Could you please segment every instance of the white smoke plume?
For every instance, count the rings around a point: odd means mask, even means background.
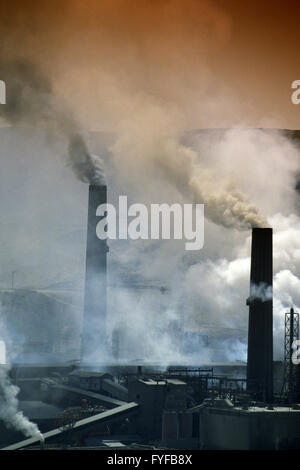
[[[19,408],[18,394],[20,390],[17,386],[13,385],[9,377],[10,367],[10,361],[14,353],[12,347],[10,337],[1,313],[2,313],[0,308],[0,335],[4,342],[8,344],[8,352],[9,354],[6,359],[6,364],[0,364],[0,419],[5,423],[8,428],[12,428],[23,433],[27,437],[36,438],[43,442],[43,435],[39,430],[37,425],[28,419]]]
[[[194,253],[191,262],[183,263],[184,253],[183,247],[159,244],[159,249],[141,249],[139,244],[116,251],[118,262],[141,276],[174,279],[174,290],[180,291],[184,300],[184,308],[178,307],[177,313],[184,311],[184,327],[204,335],[205,325],[209,326],[209,334],[221,331],[232,335],[236,341],[235,357],[245,358],[245,349],[247,342],[248,310],[245,300],[249,297],[251,240],[249,231],[252,226],[272,226],[274,230],[274,316],[275,358],[282,358],[284,310],[288,303],[282,300],[292,288],[293,276],[298,280],[299,266],[292,268],[298,256],[299,232],[295,183],[300,161],[299,148],[281,132],[264,129],[238,129],[195,132],[193,138],[182,138],[181,122],[177,114],[143,100],[143,106],[137,106],[129,120],[120,123],[118,136],[114,144],[110,147],[118,174],[117,182],[121,182],[135,201],[157,201],[158,196],[172,202],[180,200],[204,203],[206,217],[204,247],[201,253]],[[155,316],[152,309],[144,306],[132,308],[126,305],[137,305],[120,295],[115,298],[119,303],[112,311],[120,311],[126,327],[133,336],[140,337],[140,327],[146,338],[151,338],[151,318],[156,325]],[[162,343],[157,339],[157,347],[154,341],[149,341],[153,351],[146,352],[148,359],[158,351],[161,358],[165,355],[161,350]],[[292,270],[286,282],[284,296],[278,281],[283,279],[283,270]],[[270,298],[270,290],[259,286],[254,293],[265,299]],[[230,352],[231,340],[223,343],[223,360],[233,356]],[[198,349],[198,359],[208,357],[206,347],[204,343]],[[168,356],[178,357],[174,340],[173,348],[166,348]],[[297,297],[289,295],[290,301],[297,305]],[[111,257],[115,249],[112,243]]]
[[[20,431],[27,437],[37,438],[43,442],[43,437],[36,424],[32,422],[25,416],[22,411],[18,410],[18,400],[17,396],[19,392],[19,388],[11,383],[8,374],[9,370],[5,367],[0,367],[0,419],[4,421],[8,427],[13,428],[18,431]]]
[[[251,238],[250,233],[247,238],[238,245],[238,253],[234,255],[234,260],[223,257],[215,260],[209,259],[193,265],[188,268],[185,280],[185,293],[189,299],[189,307],[187,311],[187,323],[197,331],[204,324],[208,324],[212,327],[225,327],[240,329],[246,333],[248,325],[248,308],[245,301],[248,297],[250,277],[250,264]],[[299,232],[300,228],[300,217],[295,215],[285,216],[281,214],[276,214],[268,219],[273,228],[273,320],[274,342],[274,359],[279,360],[283,358],[284,341],[284,314],[292,307],[300,314],[300,260],[299,256],[300,250]],[[261,284],[257,286],[251,285],[250,298],[258,298],[265,302],[272,297],[272,287]],[[246,337],[241,343],[246,346]],[[241,349],[240,359],[243,355]],[[228,349],[224,356],[228,354]]]
[[[269,300],[272,300],[273,294],[273,290],[271,285],[266,285],[268,284],[262,282],[258,285],[254,284],[256,283],[251,283],[250,288],[250,292],[249,301],[258,300],[265,302]]]

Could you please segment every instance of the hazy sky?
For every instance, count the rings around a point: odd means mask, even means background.
[[[72,0],[44,2],[30,0],[23,2],[2,0],[0,9],[2,57],[13,59],[17,57],[32,57],[49,76],[58,95],[70,101],[87,128],[114,129],[118,119],[126,116],[130,102],[144,94],[177,110],[181,116],[183,126],[189,128],[240,125],[259,127],[276,127],[299,128],[300,106],[291,104],[291,82],[300,78],[299,33],[300,3],[296,0],[281,1],[265,0],[151,0]]]
[[[211,213],[205,225],[206,237],[201,259],[189,269],[184,280],[185,272],[182,268],[184,253],[171,244],[112,246],[109,261],[135,277],[145,275],[149,280],[163,278],[173,283],[176,295],[186,285],[190,313],[197,325],[207,317],[214,323],[229,327],[246,326],[250,260],[250,231],[239,232],[224,222],[223,217],[234,209],[249,207],[272,223],[276,239],[274,243],[277,333],[281,343],[283,311],[289,304],[300,305],[298,273],[300,269],[299,202],[294,188],[299,166],[299,148],[275,133],[235,130],[222,134],[202,135],[193,150],[180,141],[183,130],[212,127],[266,127],[299,129],[300,106],[291,103],[291,83],[300,77],[299,1],[259,0],[70,0],[49,2],[0,0],[0,79],[7,81],[7,96],[13,128],[1,131],[0,172],[0,247],[1,251],[0,286],[10,286],[11,271],[16,270],[16,286],[34,285],[45,286],[60,281],[83,280],[88,186],[79,181],[66,165],[68,140],[76,130],[110,131],[116,138],[109,148],[111,159],[108,173],[109,195],[128,194],[134,202],[172,202],[193,201],[204,202]],[[135,310],[121,296],[116,313],[129,320],[129,327],[138,320],[145,331],[144,318],[152,318],[143,305]],[[89,149],[97,153],[101,146],[91,145],[91,135],[84,133]],[[54,134],[40,133],[40,128],[48,126]],[[11,95],[17,81],[22,93]],[[26,66],[18,78],[20,60]],[[22,95],[21,108],[17,97]]]

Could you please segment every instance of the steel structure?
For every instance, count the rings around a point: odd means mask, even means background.
[[[294,308],[290,308],[290,312],[285,313],[285,324],[284,347],[284,396],[291,402],[295,401],[297,397],[298,393],[297,388],[297,375],[296,366],[292,363],[293,346],[293,342],[299,339],[299,314],[294,312]]]

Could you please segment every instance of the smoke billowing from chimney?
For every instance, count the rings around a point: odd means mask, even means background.
[[[237,188],[235,182],[222,181],[218,181],[212,170],[205,169],[201,165],[196,163],[191,168],[188,184],[193,198],[195,202],[200,201],[204,203],[206,216],[216,224],[229,228],[235,228],[239,230],[248,230],[253,227],[267,227],[267,220],[260,214],[258,208],[248,200],[246,196]]]
[[[154,127],[152,123],[145,122],[145,117],[149,119],[153,107],[153,103],[145,103],[146,109],[145,115],[140,116],[125,128],[126,134],[126,145],[130,144],[134,155],[138,144],[142,143],[141,152],[146,153],[165,174],[167,178],[181,189],[191,199],[199,203],[204,203],[206,216],[216,223],[228,227],[234,227],[240,230],[246,230],[252,227],[265,227],[267,223],[258,210],[237,187],[234,181],[219,180],[213,170],[202,165],[197,158],[197,153],[193,150],[179,142],[177,137],[171,138],[164,133],[160,131],[158,124],[161,120],[165,120],[166,109],[159,109],[154,118],[159,120]],[[2,65],[1,77],[7,81],[7,105],[1,107],[2,116],[12,124],[17,124],[41,126],[68,139],[69,164],[78,179],[89,184],[102,185],[105,181],[101,158],[89,153],[86,143],[80,131],[77,121],[64,103],[55,97],[50,79],[34,64],[28,61],[16,60]],[[153,144],[148,141],[149,134],[153,133]],[[122,146],[122,128],[121,127],[119,140]],[[146,148],[150,144],[154,149]],[[145,130],[147,134],[144,142]],[[133,128],[136,123],[137,129]]]
[[[75,174],[81,181],[94,185],[101,185],[105,184],[105,180],[103,167],[101,159],[97,156],[90,154],[87,148],[87,146],[82,136],[77,133],[70,138],[69,145],[70,164]]]
[[[248,230],[254,227],[264,227],[268,225],[266,220],[260,213],[258,208],[248,200],[247,196],[239,187],[237,178],[223,174],[217,173],[213,165],[208,162],[202,154],[195,149],[182,142],[182,131],[179,127],[180,116],[168,109],[155,104],[150,99],[138,104],[135,117],[128,122],[120,123],[118,139],[112,149],[114,157],[118,159],[118,165],[127,165],[132,160],[136,165],[131,164],[130,169],[135,169],[140,165],[143,172],[148,172],[151,164],[156,172],[161,174],[164,179],[177,188],[183,197],[195,203],[203,203],[205,207],[205,217],[217,224],[229,228],[235,228],[239,230]],[[124,167],[124,173],[128,170]],[[126,163],[121,161],[126,159]]]
[[[19,389],[11,383],[8,374],[8,369],[4,367],[0,367],[0,419],[4,421],[8,427],[11,427],[23,433],[27,437],[34,437],[43,440],[43,437],[36,424],[31,422],[23,413],[24,412],[18,410],[18,401],[17,396],[19,392]]]
[[[1,78],[4,79],[7,85],[7,104],[1,107],[0,114],[6,121],[13,125],[21,124],[27,126],[44,127],[55,135],[61,135],[69,141],[69,165],[72,169],[79,180],[92,184],[102,184],[104,181],[104,173],[101,158],[90,154],[83,136],[81,135],[79,125],[69,109],[62,101],[55,96],[50,79],[33,63],[29,61],[19,60],[8,62],[4,62],[1,66]]]
[[[18,409],[18,398],[19,388],[12,384],[9,376],[10,366],[10,360],[13,359],[14,354],[11,340],[6,323],[3,318],[2,305],[0,305],[0,333],[2,338],[5,338],[5,344],[9,344],[8,351],[8,357],[6,357],[6,363],[0,366],[0,421],[4,422],[8,428],[13,428],[18,431],[20,431],[27,437],[34,437],[42,441],[43,437],[36,424],[32,422],[24,415],[22,411]]]

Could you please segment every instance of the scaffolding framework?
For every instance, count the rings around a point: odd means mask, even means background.
[[[293,342],[299,339],[299,314],[294,312],[294,308],[290,308],[290,312],[285,313],[285,326],[284,349],[284,393],[286,398],[290,401],[294,401],[298,394],[297,385],[297,379],[296,366],[292,363],[293,347]]]

